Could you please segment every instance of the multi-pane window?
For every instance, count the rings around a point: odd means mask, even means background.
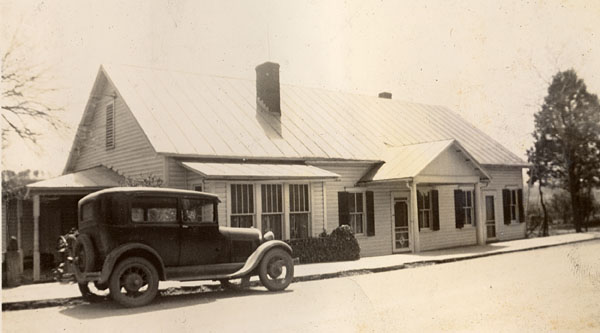
[[[518,221],[518,207],[517,194],[517,190],[510,190],[510,220],[513,221]]]
[[[418,200],[418,216],[419,224],[420,228],[430,228],[432,219],[432,215],[431,192],[429,191],[418,191],[417,202]]]
[[[261,218],[262,232],[272,231],[274,234],[276,239],[282,239],[283,235],[282,231],[283,227],[283,201],[282,184],[262,184],[261,189],[262,213]]]
[[[215,222],[215,217],[214,210],[215,206],[213,202],[205,200],[195,199],[182,199],[182,214],[183,222]]]
[[[473,220],[473,191],[463,191],[464,198],[463,203],[463,207],[465,219],[464,224],[468,224],[471,225]]]
[[[202,192],[203,190],[203,186],[201,185],[195,185],[193,186],[194,190],[195,191]]]
[[[363,232],[364,216],[363,193],[349,193],[349,200],[348,204],[350,221],[350,226],[353,230],[355,234],[362,234]]]
[[[177,198],[165,198],[143,197],[137,197],[132,200],[131,207],[131,218],[133,222],[152,222],[156,223],[175,222],[177,221]]]
[[[114,148],[115,146],[114,129],[115,125],[114,112],[114,103],[111,103],[106,106],[106,131],[105,136],[106,140],[105,144],[107,149]]]
[[[306,184],[291,184],[289,187],[290,221],[290,239],[303,238],[307,238],[309,234],[310,208],[309,191],[309,186]]]
[[[254,218],[255,214],[254,201],[254,186],[251,184],[231,184],[231,227],[250,227],[254,226]]]

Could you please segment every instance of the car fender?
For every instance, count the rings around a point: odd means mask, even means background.
[[[237,278],[242,277],[251,273],[258,265],[266,253],[270,250],[277,247],[282,248],[288,252],[288,253],[292,254],[292,248],[286,243],[282,241],[278,240],[272,240],[264,243],[259,246],[248,258],[245,263],[243,267],[234,273],[230,274],[227,278]]]
[[[147,245],[140,243],[128,243],[130,244],[125,244],[118,247],[109,253],[104,261],[99,281],[100,284],[108,282],[113,269],[119,258],[126,252],[140,250],[145,252],[151,256],[155,259],[159,266],[160,267],[155,267],[159,273],[160,279],[162,280],[166,279],[164,266],[164,262],[158,253],[154,249]]]

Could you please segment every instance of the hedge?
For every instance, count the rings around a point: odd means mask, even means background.
[[[293,256],[299,258],[301,264],[340,261],[356,260],[360,258],[360,247],[349,226],[343,225],[334,230],[330,235],[322,235],[316,238],[294,239],[286,241],[293,248]]]

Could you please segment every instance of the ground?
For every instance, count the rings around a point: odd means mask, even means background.
[[[82,304],[33,310],[3,312],[3,332],[62,331],[139,331],[143,332],[182,331],[196,332],[261,331],[331,332],[466,331],[482,332],[599,331],[600,326],[600,240],[581,243],[417,268],[292,284],[288,290],[273,294],[258,286],[247,291],[217,291],[186,295],[163,297],[146,307],[134,309],[124,309],[111,302],[92,304]]]

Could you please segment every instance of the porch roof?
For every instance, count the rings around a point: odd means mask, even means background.
[[[376,182],[400,180],[409,180],[418,176],[437,158],[445,151],[451,147],[456,147],[456,152],[465,156],[464,163],[470,163],[473,169],[482,179],[492,179],[482,167],[456,140],[451,139],[403,146],[388,147],[384,153],[382,158],[385,162],[368,173],[363,177],[362,182]],[[445,169],[452,169],[453,165],[447,165]]]
[[[190,162],[180,162],[184,167],[208,179],[245,180],[266,180],[275,179],[298,180],[336,179],[340,177],[338,174],[313,166],[297,164],[234,163],[212,163]]]
[[[86,193],[97,190],[112,187],[120,186],[125,178],[112,170],[104,166],[99,166],[89,169],[67,174],[54,178],[33,183],[26,185],[31,192],[40,192],[57,194],[64,193]]]

